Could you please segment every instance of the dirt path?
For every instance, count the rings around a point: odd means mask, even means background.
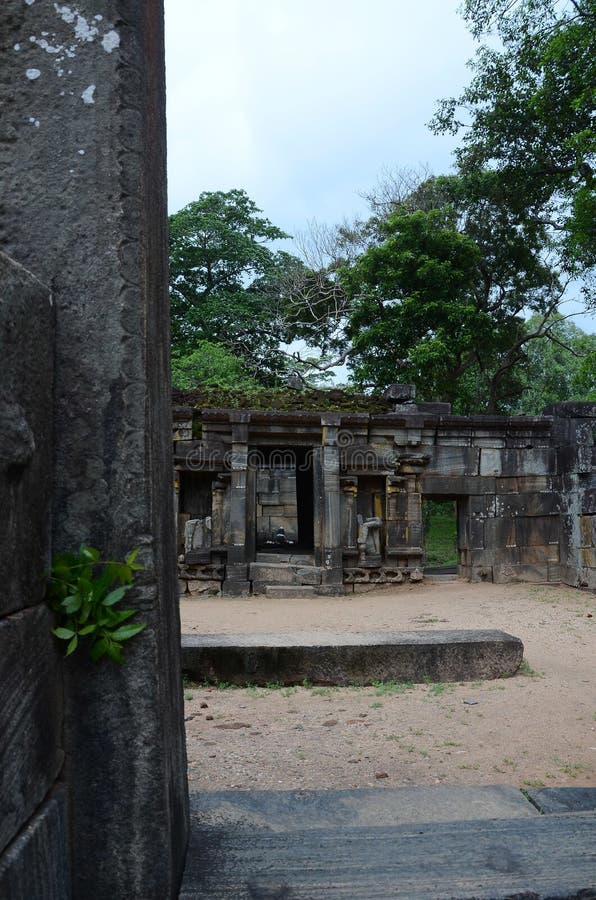
[[[454,583],[442,585],[417,585],[342,598],[218,600],[185,601],[181,603],[183,631],[220,632],[326,630],[352,631],[463,628],[500,628],[521,638],[525,646],[524,672],[511,679],[460,684],[391,685],[362,688],[275,688],[223,689],[187,686],[185,706],[191,790],[337,788],[430,784],[596,785],[596,596],[564,587]]]

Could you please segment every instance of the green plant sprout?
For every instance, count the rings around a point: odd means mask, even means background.
[[[46,594],[47,603],[57,618],[57,626],[51,631],[59,640],[67,642],[65,656],[71,656],[82,643],[88,645],[90,658],[97,663],[104,655],[119,663],[123,663],[122,644],[138,634],[146,627],[146,623],[127,621],[137,614],[138,610],[116,608],[132,585],[134,572],[143,569],[142,565],[135,562],[139,549],[135,549],[121,562],[102,560],[100,552],[96,549],[82,544],[77,553],[69,552],[59,554],[53,558]]]

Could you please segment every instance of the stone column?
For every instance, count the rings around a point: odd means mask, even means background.
[[[344,593],[341,533],[340,477],[340,450],[338,446],[338,431],[341,424],[341,416],[333,413],[321,415],[322,435],[322,476],[324,497],[323,514],[322,583],[317,592],[326,595],[338,595]]]
[[[161,0],[77,0],[77,4],[4,0],[0,13],[0,39],[3,54],[0,167],[10,175],[0,214],[0,246],[52,289],[56,321],[53,493],[53,552],[74,548],[86,541],[108,558],[119,558],[137,546],[144,569],[126,600],[149,626],[127,645],[122,667],[107,661],[95,665],[81,652],[64,662],[65,711],[63,776],[67,789],[74,900],[162,900],[178,896],[188,832],[186,765],[180,668],[180,639],[172,494],[171,417],[167,267],[163,13]]]
[[[341,488],[344,498],[342,522],[342,546],[343,550],[357,552],[357,535],[358,531],[357,512],[357,498],[358,490],[357,477],[341,479]]]
[[[230,413],[230,420],[232,428],[232,447],[230,459],[231,469],[230,526],[230,545],[228,551],[225,580],[222,589],[224,595],[245,596],[250,593],[250,582],[248,578],[248,562],[246,549],[247,533],[247,489],[248,449],[248,430],[250,419],[250,412],[240,410]]]
[[[227,487],[224,481],[218,479],[212,483],[212,549],[221,549],[224,542],[224,498]]]

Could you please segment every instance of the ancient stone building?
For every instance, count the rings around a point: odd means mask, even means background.
[[[543,417],[453,416],[448,404],[416,403],[412,387],[394,385],[387,394],[387,412],[326,412],[174,407],[174,437],[181,574],[196,594],[204,590],[239,596],[264,591],[269,584],[289,596],[309,589],[325,595],[361,589],[361,585],[421,580],[424,576],[422,505],[423,499],[450,499],[457,505],[458,576],[475,581],[565,582],[572,585],[596,587],[596,488],[594,434],[596,426],[596,404],[564,403],[548,409]]]

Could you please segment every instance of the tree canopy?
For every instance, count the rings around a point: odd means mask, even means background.
[[[461,96],[443,101],[432,124],[435,131],[462,134],[456,157],[461,174],[481,175],[484,188],[503,198],[522,219],[531,217],[550,226],[559,246],[562,263],[576,275],[596,264],[596,184],[593,176],[596,159],[596,133],[594,129],[596,70],[596,0],[464,0],[464,16],[477,38],[493,37],[493,44],[480,46],[472,66],[474,77]]]
[[[269,243],[289,237],[268,220],[242,189],[226,192],[203,192],[198,199],[170,217],[170,291],[173,356],[178,359],[219,344],[240,361],[246,374],[265,382],[283,368],[284,363],[278,347],[285,336],[279,314],[279,299],[272,285],[278,282],[280,275],[293,261],[289,254],[272,250]]]

